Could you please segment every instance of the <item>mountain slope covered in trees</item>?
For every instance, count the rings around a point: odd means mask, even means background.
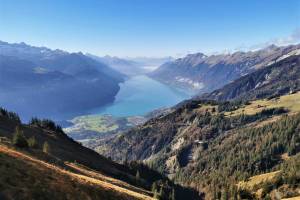
[[[60,126],[49,120],[42,120],[34,118],[27,124],[22,124],[17,114],[0,109],[0,170],[1,174],[0,181],[0,199],[112,199],[153,199],[153,197],[164,199],[182,199],[185,197],[200,199],[198,193],[192,190],[176,185],[168,179],[155,171],[138,162],[129,162],[124,165],[118,164],[81,145],[81,144],[68,137],[62,130]]]
[[[115,160],[120,162],[124,160],[142,160],[151,167],[162,172],[179,183],[190,186],[205,193],[205,199],[235,199],[239,198],[252,199],[276,199],[278,195],[282,198],[286,197],[299,196],[300,171],[299,167],[300,137],[299,133],[300,115],[299,71],[300,67],[299,56],[291,56],[239,79],[219,90],[184,102],[176,106],[174,111],[166,115],[151,119],[146,123],[107,141],[96,149],[103,155],[110,156]],[[261,182],[257,182],[254,187],[247,187],[247,182],[262,174],[268,177],[268,172],[276,172],[276,176]],[[220,98],[215,94],[223,95],[227,98]]]

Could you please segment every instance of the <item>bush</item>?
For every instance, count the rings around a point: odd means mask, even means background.
[[[48,143],[49,142],[44,142],[43,147],[43,152],[47,154],[50,154],[50,147]]]
[[[28,146],[32,148],[38,148],[38,144],[35,138],[36,137],[33,137],[29,138],[27,142],[28,142]]]
[[[28,147],[28,143],[22,131],[21,131],[19,126],[17,126],[14,134],[12,142],[13,144],[14,145],[21,148],[25,148]]]

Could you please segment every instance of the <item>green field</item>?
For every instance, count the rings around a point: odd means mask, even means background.
[[[110,116],[105,116],[107,115],[102,116],[98,115],[85,115],[87,116],[82,116],[74,118],[75,119],[70,120],[74,125],[68,128],[66,128],[66,132],[74,131],[78,131],[82,130],[100,132],[104,132],[113,131],[119,128],[119,126],[114,119]]]
[[[119,117],[121,118],[114,117],[110,115],[86,115],[84,116],[80,116],[75,118],[69,121],[73,124],[73,125],[64,129],[65,133],[78,133],[87,132],[106,133],[113,132],[127,129],[133,126],[143,123],[146,120],[142,117],[137,116],[133,117]]]

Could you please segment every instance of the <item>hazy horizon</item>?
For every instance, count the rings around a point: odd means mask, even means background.
[[[232,0],[224,2],[216,1],[154,1],[148,2],[134,1],[129,4],[122,1],[96,1],[92,0],[86,1],[42,1],[32,0],[26,1],[0,0],[0,28],[5,31],[0,31],[0,40],[12,43],[24,42],[34,46],[44,46],[54,49],[60,49],[70,52],[78,52],[89,53],[99,56],[111,55],[124,58],[129,57],[163,57],[167,56],[180,57],[190,53],[200,52],[210,54],[243,50],[251,50],[264,47],[271,44],[282,45],[300,43],[300,2],[292,0],[286,1],[258,1],[244,2]]]

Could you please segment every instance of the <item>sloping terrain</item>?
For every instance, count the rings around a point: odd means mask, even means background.
[[[82,174],[77,172],[75,173],[37,159],[22,152],[17,151],[2,145],[0,145],[0,159],[1,163],[0,168],[1,175],[0,182],[0,195],[1,199],[122,199],[126,200],[141,199],[147,200],[154,199],[150,197],[148,192],[132,186],[128,187],[128,184],[118,181],[118,185],[111,183],[112,181],[105,176],[98,173],[93,173],[101,175],[102,179],[95,178],[88,175]]]
[[[210,92],[223,86],[230,82],[265,66],[279,61],[289,56],[299,54],[299,45],[294,45],[283,47],[279,47],[272,45],[266,48],[257,51],[241,52],[236,52],[232,54],[223,54],[207,56],[201,53],[190,54],[183,58],[178,59],[172,62],[166,63],[162,65],[156,70],[149,75],[152,77],[167,84],[190,89],[195,90],[201,93],[206,92]]]
[[[33,115],[45,118],[51,118],[60,120],[77,114],[87,110],[113,102],[115,96],[119,90],[119,83],[125,79],[123,75],[104,64],[96,61],[80,53],[69,53],[58,50],[53,50],[43,47],[35,47],[24,44],[11,44],[0,41],[0,105],[12,110],[18,110],[23,119],[27,120]]]
[[[275,198],[275,193],[283,198],[299,196],[299,165],[300,141],[299,128],[300,120],[299,105],[300,105],[298,88],[300,63],[299,56],[292,56],[263,68],[238,80],[211,94],[183,102],[176,106],[174,111],[166,115],[151,119],[143,125],[135,128],[117,137],[110,139],[95,150],[120,162],[124,159],[129,160],[143,160],[151,167],[160,171],[181,184],[190,186],[205,193],[205,199],[226,199],[233,198],[256,199]],[[263,83],[259,87],[242,90],[231,97],[229,102],[215,101],[219,99],[213,98],[215,93],[226,95],[226,91],[235,91],[226,87],[246,87],[244,80],[249,80],[249,76],[255,82],[261,82],[260,78],[265,76],[266,71],[272,73],[268,82]],[[278,171],[282,172],[274,181],[265,181],[255,189],[238,187],[238,182],[251,180],[252,176]],[[256,189],[261,189],[260,195],[256,195]],[[216,100],[205,100],[206,96]],[[292,158],[293,162],[287,158]]]
[[[172,195],[175,199],[182,199],[188,197],[195,199],[201,199],[198,193],[190,189],[175,184],[161,174],[138,162],[127,162],[123,165],[114,162],[83,146],[66,135],[59,126],[49,120],[40,120],[36,118],[32,119],[28,124],[22,124],[17,114],[0,109],[0,174],[6,174],[0,177],[0,195],[1,199],[152,199],[152,197],[166,199],[170,199]],[[155,184],[155,188],[151,187]]]
[[[145,160],[149,166],[159,170],[180,183],[191,186],[205,192],[207,199],[216,198],[220,195],[230,193],[237,195],[242,195],[242,190],[235,185],[240,181],[247,180],[251,176],[278,170],[281,164],[287,161],[281,157],[287,153],[290,155],[294,155],[300,152],[299,119],[299,112],[295,115],[293,110],[286,116],[284,109],[265,109],[254,114],[250,115],[245,114],[229,116],[219,113],[217,104],[203,103],[191,107],[187,107],[178,112],[162,118],[153,120],[140,127],[132,130],[127,133],[109,141],[98,149],[102,153],[115,159],[120,161],[124,158],[130,160]],[[284,183],[289,187],[284,191],[290,191],[290,193],[279,193],[284,197],[297,195],[297,185],[293,186],[286,181],[290,178],[285,178]],[[262,197],[263,198],[273,190],[265,189],[266,191]],[[292,175],[299,184],[298,176]],[[278,185],[278,189],[283,187],[281,181]],[[252,198],[249,193],[247,198]],[[252,194],[252,189],[248,191]]]
[[[216,90],[211,93],[200,96],[205,99],[226,100],[235,99],[246,100],[266,98],[271,98],[285,94],[292,93],[299,90],[300,84],[300,66],[300,56],[292,56],[287,58],[269,66],[259,70],[255,72],[240,78],[229,84],[220,89]]]
[[[64,133],[59,131],[59,128],[55,131],[49,128],[41,127],[36,124],[21,126],[17,116],[4,110],[1,110],[0,121],[0,170],[2,175],[0,179],[0,193],[1,199],[151,199],[152,193],[144,189],[137,187],[125,182],[135,182],[135,178],[127,167],[115,163],[82,146],[78,143],[67,137]],[[20,126],[23,133],[26,138],[34,138],[36,142],[35,147],[31,147],[21,148],[13,146],[11,142],[13,135],[15,126]],[[46,141],[49,147],[46,153],[44,148]]]

